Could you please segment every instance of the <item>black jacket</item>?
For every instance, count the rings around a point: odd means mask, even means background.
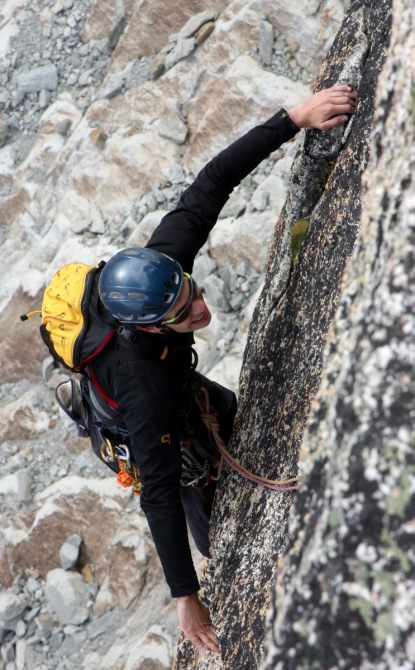
[[[143,343],[149,338],[159,338],[178,353],[164,361],[142,351],[134,361],[107,361],[104,354],[94,357],[94,370],[100,384],[108,395],[116,401],[129,431],[133,456],[138,465],[144,489],[140,499],[173,597],[183,596],[196,592],[199,588],[189,546],[185,516],[180,498],[180,481],[181,466],[178,411],[182,392],[182,377],[188,353],[184,347],[193,343],[193,334],[159,335],[138,331]],[[175,209],[164,217],[147,244],[151,248],[174,257],[187,273],[191,273],[196,254],[205,242],[231,192],[264,158],[294,136],[299,130],[282,109],[264,124],[256,127],[223,151],[205,166],[191,186],[185,190]],[[123,345],[110,343],[108,349],[116,349]]]

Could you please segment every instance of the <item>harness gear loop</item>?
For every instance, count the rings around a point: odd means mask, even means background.
[[[200,389],[204,396],[204,400],[200,399],[200,395],[196,395],[195,400],[200,411],[200,417],[205,425],[211,432],[222,457],[218,474],[214,479],[219,479],[221,473],[223,461],[224,460],[235,470],[244,477],[260,485],[280,491],[296,490],[299,485],[293,484],[301,478],[295,477],[284,480],[273,480],[256,475],[247,469],[234,458],[227,450],[224,442],[219,434],[220,426],[216,416],[210,413],[210,409],[209,394],[206,388],[202,387]]]

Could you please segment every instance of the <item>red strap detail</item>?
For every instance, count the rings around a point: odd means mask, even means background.
[[[97,349],[93,351],[93,353],[88,356],[81,364],[80,367],[82,366],[91,359],[103,350],[103,349],[108,343],[114,335],[116,331],[112,330]]]
[[[113,408],[118,410],[118,406],[116,402],[111,398],[107,395],[100,385],[93,369],[92,362],[92,360],[89,365],[90,372],[91,374],[91,378],[94,385],[99,393],[104,399],[104,400],[110,404]]]

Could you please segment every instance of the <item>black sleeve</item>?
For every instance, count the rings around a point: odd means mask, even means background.
[[[180,496],[181,462],[179,428],[177,413],[180,390],[176,374],[161,367],[155,362],[146,360],[118,364],[113,379],[114,394],[130,435],[132,455],[139,468],[141,481],[144,487],[140,499],[141,506],[146,516],[172,597],[184,596],[198,591],[199,584],[194,567],[190,549],[185,515]]]
[[[195,256],[206,241],[211,230],[217,221],[219,214],[234,188],[267,156],[295,135],[300,130],[292,121],[285,110],[281,110],[265,123],[254,128],[215,157],[203,168],[191,186],[184,191],[175,209],[167,214],[153,233],[146,246],[165,253],[179,261],[185,271],[191,273]]]

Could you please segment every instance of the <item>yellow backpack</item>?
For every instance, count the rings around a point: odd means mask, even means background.
[[[61,363],[67,368],[73,371],[79,372],[88,360],[98,353],[107,343],[114,333],[112,325],[105,323],[98,314],[98,280],[100,272],[105,263],[102,262],[95,266],[91,266],[81,263],[72,263],[64,266],[56,272],[44,293],[41,313],[42,317],[42,324],[40,330],[42,338],[54,359]],[[36,312],[20,317],[23,321]]]

